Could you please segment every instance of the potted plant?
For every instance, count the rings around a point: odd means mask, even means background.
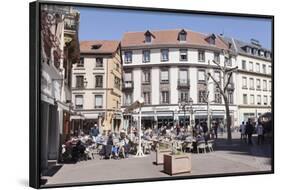
[[[163,161],[164,159],[163,158],[164,154],[168,154],[172,153],[172,149],[171,148],[168,144],[161,143],[157,146],[156,151],[156,162],[154,162],[158,165],[165,163]]]
[[[189,153],[184,153],[180,151],[179,152],[175,146],[172,146],[172,152],[168,154],[164,154],[164,172],[170,175],[178,174],[180,173],[191,172],[191,154]]]

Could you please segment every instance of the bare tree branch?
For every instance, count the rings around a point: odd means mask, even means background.
[[[230,82],[231,77],[233,73],[232,71],[228,76],[227,81],[224,87],[222,88],[224,88],[223,91],[225,93]]]
[[[213,63],[221,70],[223,70],[222,66],[220,64],[213,60]]]

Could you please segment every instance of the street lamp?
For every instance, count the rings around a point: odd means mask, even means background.
[[[190,111],[190,126],[193,130],[193,99],[191,98],[189,98],[189,103],[190,109],[189,107]]]
[[[180,110],[182,108],[184,112],[184,124],[185,128],[187,128],[186,123],[186,109],[187,103],[185,99],[184,101],[182,101],[178,103],[179,109]]]

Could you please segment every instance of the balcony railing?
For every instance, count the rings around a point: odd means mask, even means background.
[[[190,88],[190,81],[186,79],[178,79],[178,88]]]
[[[132,90],[134,88],[134,84],[133,81],[124,81],[122,84],[122,89],[125,90]]]

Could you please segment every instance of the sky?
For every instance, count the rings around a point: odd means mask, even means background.
[[[208,34],[214,33],[217,34],[223,34],[228,37],[232,37],[249,43],[251,38],[258,40],[263,47],[271,49],[271,20],[267,19],[223,16],[219,16],[191,14],[154,12],[130,10],[122,10],[86,7],[75,7],[80,11],[79,41],[88,40],[121,40],[124,32],[170,29],[181,29],[183,28]]]

